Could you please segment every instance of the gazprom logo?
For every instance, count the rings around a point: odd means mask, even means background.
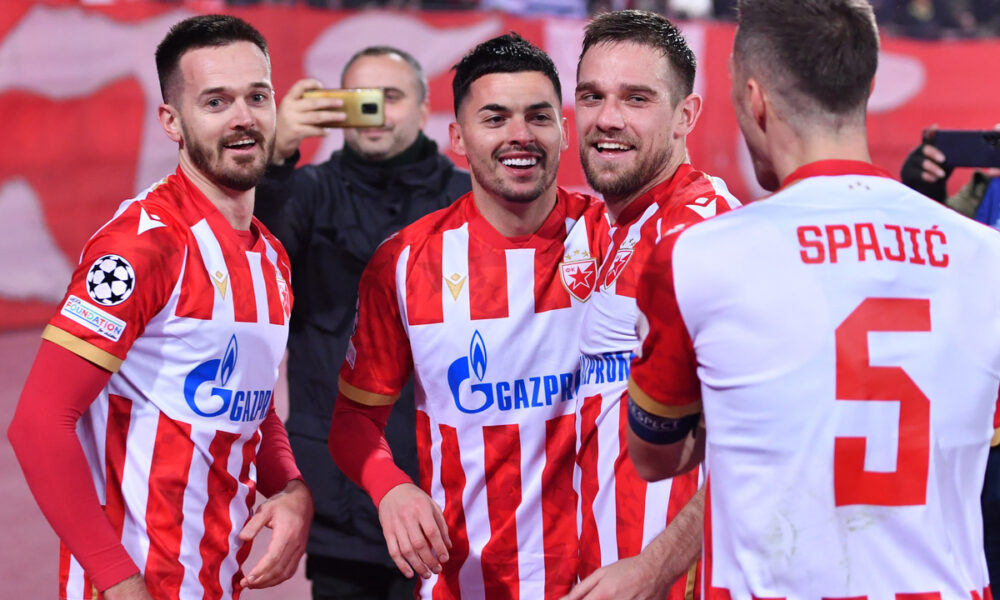
[[[471,414],[480,413],[494,406],[501,411],[537,407],[551,406],[554,402],[572,400],[580,384],[580,372],[542,375],[511,380],[486,381],[488,357],[486,344],[478,329],[471,338],[468,356],[461,357],[452,362],[447,371],[448,384],[456,407],[464,413]],[[463,384],[474,376],[477,380],[469,384],[467,393],[463,393]]]
[[[185,380],[183,390],[186,403],[195,414],[207,418],[213,418],[228,413],[229,420],[247,422],[263,418],[271,400],[271,390],[233,390],[227,386],[237,367],[239,356],[239,347],[235,334],[229,341],[221,359],[211,359],[200,364],[190,371]],[[208,383],[216,384],[206,389]]]

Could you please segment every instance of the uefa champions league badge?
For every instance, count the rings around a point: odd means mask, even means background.
[[[119,255],[109,254],[97,259],[90,268],[86,280],[86,284],[89,297],[96,302],[104,306],[114,306],[122,303],[132,294],[135,284],[135,273],[130,263]]]

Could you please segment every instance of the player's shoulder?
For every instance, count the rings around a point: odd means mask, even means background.
[[[135,197],[121,203],[112,218],[92,236],[91,243],[101,241],[105,244],[120,244],[136,246],[147,246],[164,250],[183,244],[186,229],[179,209],[180,193],[174,180],[175,176],[171,175],[148,188]]]
[[[378,263],[395,262],[405,249],[409,249],[411,255],[422,252],[426,248],[439,247],[442,234],[446,231],[461,228],[468,220],[468,210],[467,203],[471,203],[471,191],[448,206],[427,214],[383,240],[377,248],[369,264]]]
[[[724,181],[720,178],[695,169],[690,164],[683,164],[678,169],[675,180],[662,193],[669,193],[668,197],[658,200],[662,213],[670,214],[673,221],[694,223],[723,214],[743,205],[729,190]]]

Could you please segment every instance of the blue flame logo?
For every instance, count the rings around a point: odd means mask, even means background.
[[[229,342],[223,358],[220,372],[221,380],[221,385],[225,386],[228,382],[235,368],[238,355],[238,347],[235,335],[233,335]]]
[[[476,330],[471,340],[469,356],[471,360],[472,369],[479,381],[482,381],[485,375],[487,364],[487,356],[485,343],[479,331]]]

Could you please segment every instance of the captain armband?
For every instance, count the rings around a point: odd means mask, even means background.
[[[678,418],[663,417],[646,411],[630,398],[628,404],[628,423],[633,432],[642,440],[649,443],[663,445],[675,443],[682,440],[697,427],[701,417],[700,413],[693,414]]]

